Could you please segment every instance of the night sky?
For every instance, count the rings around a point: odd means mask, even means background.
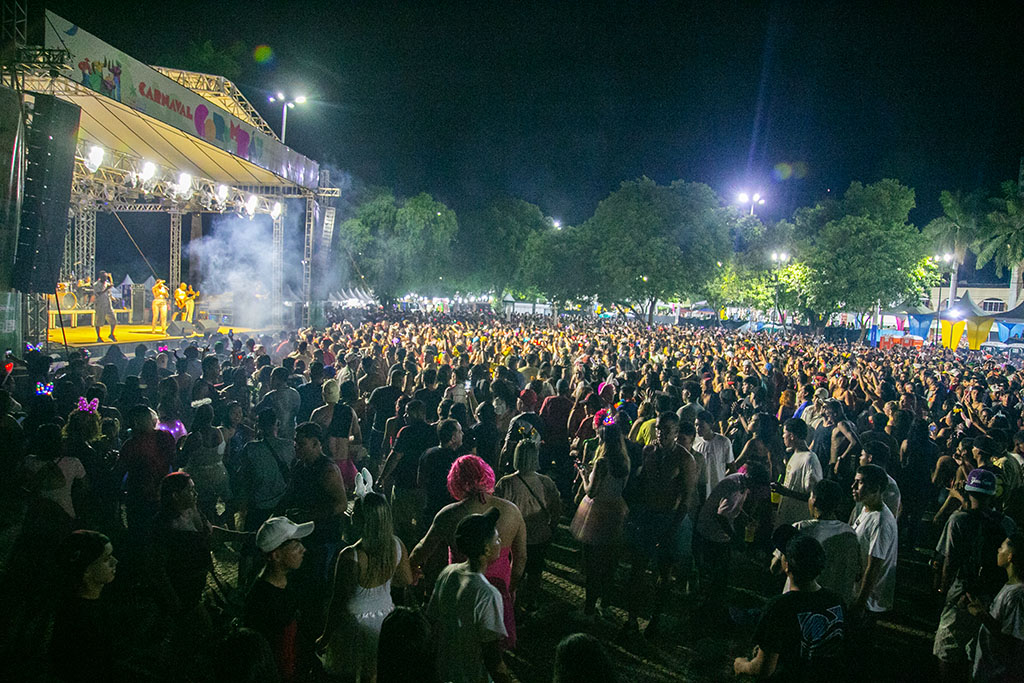
[[[161,62],[191,41],[242,42],[248,47],[237,83],[276,129],[281,114],[265,98],[277,89],[309,95],[315,102],[289,113],[288,145],[366,184],[386,185],[407,196],[425,190],[461,212],[503,193],[525,198],[566,223],[582,222],[621,181],[646,175],[660,182],[682,179],[706,182],[726,198],[744,189],[761,190],[769,197],[763,216],[773,221],[851,183],[894,177],[916,189],[919,208],[911,217],[920,226],[937,215],[939,190],[984,188],[994,192],[1000,181],[1016,177],[1024,144],[1024,46],[1019,39],[1024,13],[1006,3],[913,3],[809,2],[597,3],[256,2],[84,3],[77,0],[47,3],[51,9],[142,61]],[[258,45],[270,45],[274,56],[270,63],[257,64],[251,52]]]

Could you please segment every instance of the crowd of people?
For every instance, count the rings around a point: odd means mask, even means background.
[[[8,359],[0,386],[0,481],[8,540],[3,567],[4,668],[19,680],[425,681],[507,682],[520,631],[551,599],[542,579],[553,542],[570,534],[585,584],[576,633],[558,644],[550,677],[560,682],[618,680],[607,645],[592,635],[598,624],[616,624],[623,638],[677,638],[679,601],[705,629],[754,625],[752,650],[721,670],[787,681],[845,677],[908,680],[915,676],[875,657],[896,604],[899,560],[922,555],[934,566],[936,670],[945,681],[1024,681],[1024,430],[1024,376],[1009,359],[937,349],[874,349],[815,337],[615,321],[397,314],[256,338],[231,335],[155,348],[139,345],[131,358],[112,345],[100,359],[78,349],[59,362],[35,349]],[[738,609],[740,565],[760,567],[773,593],[759,609]],[[226,585],[217,564],[238,566]]]

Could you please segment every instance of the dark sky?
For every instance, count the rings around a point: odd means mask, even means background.
[[[631,2],[261,2],[85,3],[67,0],[48,3],[53,10],[139,59],[156,62],[191,41],[243,42],[249,47],[238,84],[276,129],[281,112],[266,103],[266,94],[279,89],[310,94],[315,103],[289,113],[288,144],[367,183],[387,185],[406,196],[426,190],[460,212],[503,192],[537,203],[546,213],[571,223],[583,221],[619,182],[645,174],[662,183],[679,178],[706,182],[726,198],[743,189],[761,189],[768,197],[764,217],[777,220],[828,192],[842,192],[851,181],[895,177],[916,189],[919,208],[911,217],[920,226],[939,213],[937,197],[941,189],[994,189],[1002,179],[1016,178],[1024,143],[1024,45],[1019,38],[1024,14],[1007,3],[730,2],[725,0],[693,3]],[[271,65],[256,64],[250,50],[263,43],[275,51]]]

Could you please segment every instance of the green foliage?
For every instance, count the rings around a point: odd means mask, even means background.
[[[240,41],[236,41],[224,46],[214,45],[213,40],[206,40],[201,42],[191,41],[185,46],[183,52],[164,55],[161,59],[161,64],[173,68],[221,76],[233,81],[237,79],[242,73],[241,63],[247,51],[245,44]]]
[[[995,262],[997,273],[1000,277],[1005,270],[1014,268],[1024,262],[1024,201],[1017,183],[1009,180],[1001,184],[1002,195],[992,200],[993,210],[985,216],[980,236],[975,247],[977,255],[977,268],[982,268],[991,261]]]
[[[350,259],[358,267],[352,281],[358,279],[371,287],[381,301],[390,302],[411,291],[426,294],[447,290],[442,278],[450,271],[451,245],[458,231],[458,223],[453,211],[424,192],[406,201],[398,201],[388,189],[376,189],[369,192],[368,198],[359,205],[355,215],[338,225],[337,248],[342,259]]]
[[[909,211],[915,206],[914,191],[893,180],[884,180],[867,186],[853,182],[841,202],[796,212],[797,234],[801,236],[798,255],[807,269],[805,297],[807,307],[817,313],[826,315],[840,309],[864,313],[877,304],[887,307],[915,300],[929,280],[930,273],[926,266],[926,244],[917,228],[908,222]]]
[[[975,193],[965,194],[959,191],[944,190],[940,194],[940,203],[943,209],[944,215],[929,222],[923,231],[926,240],[940,251],[951,251],[957,264],[962,263],[967,251],[983,237],[982,224],[983,215],[981,194]]]
[[[720,206],[717,196],[705,184],[678,182],[669,187],[659,186],[647,177],[627,182],[598,205],[594,215],[583,227],[585,238],[595,245],[598,278],[596,292],[604,301],[653,307],[655,300],[700,293],[710,279],[714,277],[717,262],[727,257],[729,249],[730,212]]]

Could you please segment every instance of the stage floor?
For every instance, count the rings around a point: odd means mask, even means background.
[[[63,346],[65,333],[68,346],[73,347],[105,347],[113,344],[105,338],[109,333],[109,326],[105,324],[101,330],[105,339],[97,343],[95,329],[91,327],[66,327],[62,330],[59,326],[48,330],[49,341],[52,345]],[[137,344],[141,342],[157,342],[167,340],[180,340],[182,337],[171,337],[165,334],[151,332],[150,326],[146,324],[139,325],[119,324],[115,329],[116,344]],[[226,326],[219,327],[218,333],[226,334],[230,329],[239,334],[248,334],[251,329]],[[194,338],[202,338],[201,334],[194,334]]]

